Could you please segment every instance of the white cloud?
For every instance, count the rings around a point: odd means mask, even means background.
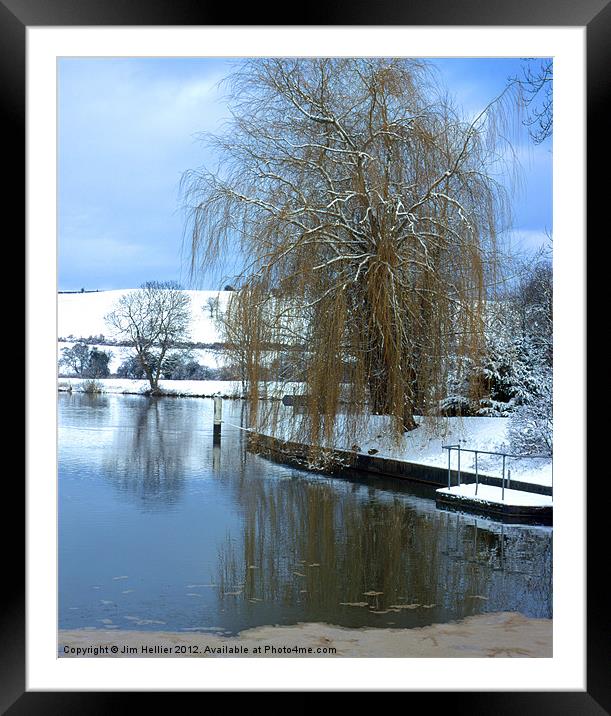
[[[545,248],[551,248],[551,243],[550,239],[551,233],[551,226],[549,230],[543,229],[524,229],[520,228],[514,229],[506,233],[505,238],[509,252],[532,253]]]

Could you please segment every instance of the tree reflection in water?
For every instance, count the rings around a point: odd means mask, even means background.
[[[116,430],[113,449],[107,452],[105,465],[108,476],[118,489],[137,498],[152,509],[156,505],[166,506],[175,503],[180,499],[182,491],[193,438],[193,433],[189,428],[189,418],[190,412],[184,404],[157,398],[143,398],[129,405],[134,421],[126,428]]]
[[[236,481],[237,497],[243,513],[243,530],[239,538],[229,535],[219,548],[218,592],[228,611],[261,602],[297,607],[303,612],[303,621],[328,617],[331,621],[343,604],[345,625],[379,622],[415,625],[456,618],[487,611],[519,611],[532,616],[552,617],[551,541],[548,529],[507,526],[460,514],[436,511],[434,503],[406,493],[397,494],[343,479],[314,477],[302,472],[298,477],[279,481],[262,478]]]

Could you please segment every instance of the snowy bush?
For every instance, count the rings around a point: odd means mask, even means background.
[[[97,394],[102,392],[102,387],[100,383],[94,379],[89,379],[84,381],[81,385],[82,392],[87,393]]]
[[[478,401],[478,405],[475,414],[482,417],[506,417],[510,416],[515,408],[513,401],[506,402],[494,400],[490,398],[483,398]]]
[[[528,401],[517,407],[511,415],[508,432],[508,438],[511,451],[516,454],[532,455],[537,454],[546,454],[551,456],[553,452],[553,397],[551,368],[546,370],[540,369],[538,373],[540,380],[536,393],[529,396]]]
[[[472,401],[465,396],[460,394],[458,395],[451,395],[447,396],[439,402],[439,408],[441,415],[448,417],[465,416],[470,416],[473,414],[474,408]]]
[[[213,380],[218,379],[218,371],[202,365],[194,359],[189,352],[175,352],[165,361],[161,373],[163,380]],[[138,356],[131,356],[122,362],[117,371],[117,376],[122,378],[139,379],[146,379],[146,373],[141,361]],[[155,368],[156,364],[154,357],[150,356],[147,363]]]
[[[62,348],[62,355],[59,361],[60,370],[65,371],[61,374],[66,374],[78,377],[87,378],[104,378],[109,376],[109,363],[111,358],[111,354],[107,352],[99,350],[94,346],[90,349],[88,343],[79,340],[74,346]]]
[[[217,371],[211,368],[200,365],[190,354],[185,354],[181,356],[177,356],[168,369],[164,370],[164,378],[175,380],[212,380],[216,378]]]
[[[110,374],[109,365],[111,357],[109,352],[98,350],[95,346],[90,350],[88,365],[84,375],[89,378],[107,378]]]

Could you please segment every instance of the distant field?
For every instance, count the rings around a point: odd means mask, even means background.
[[[108,340],[114,339],[112,333],[104,319],[123,295],[134,289],[122,289],[85,293],[58,294],[58,338],[67,339],[58,343],[58,359],[61,355],[61,349],[72,346],[78,340],[101,335]],[[191,298],[191,321],[190,342],[209,344],[221,342],[222,338],[208,304],[209,299],[218,300],[219,311],[225,310],[231,293],[227,291],[189,290],[184,292]],[[224,358],[219,352],[210,349],[194,348],[192,352],[194,359],[204,367],[217,368],[224,364]],[[133,352],[126,347],[95,344],[101,350],[111,353],[112,357],[109,366],[111,373],[115,373],[120,364]]]
[[[135,289],[121,289],[88,293],[58,294],[58,337],[79,339],[98,335],[111,336],[111,332],[103,317],[110,312],[121,296]],[[221,338],[207,303],[209,299],[218,299],[220,311],[225,310],[231,292],[225,291],[189,290],[184,292],[191,298],[192,321],[191,326],[191,341],[198,343],[217,343]]]

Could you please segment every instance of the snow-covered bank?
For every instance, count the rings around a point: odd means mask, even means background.
[[[184,397],[212,397],[216,395],[227,398],[241,398],[243,393],[242,385],[239,381],[191,380],[159,380],[160,395]],[[95,380],[100,392],[105,393],[146,395],[150,390],[150,383],[146,380],[108,378]],[[63,392],[69,391],[80,392],[86,392],[92,381],[88,379],[68,378],[60,378],[58,382],[58,391]],[[286,390],[286,384],[267,384],[267,397],[276,400],[281,399]]]
[[[386,458],[435,467],[448,468],[448,451],[443,449],[444,445],[460,445],[464,449],[495,452],[510,452],[507,446],[507,433],[510,418],[464,417],[441,418],[435,424],[422,420],[418,428],[403,435],[398,445],[392,441],[389,418],[385,416],[371,416],[364,420],[359,432],[358,445],[348,444],[339,431],[332,447],[339,450],[345,450],[365,455],[372,454],[379,458]],[[513,480],[548,486],[552,486],[552,460],[531,458],[519,459],[507,458],[506,465]],[[290,418],[286,416],[280,419],[274,427],[261,427],[260,433],[284,440],[300,442]],[[500,477],[502,473],[502,457],[478,455],[478,467],[481,474]],[[461,470],[475,472],[474,454],[463,452],[461,456]],[[457,469],[457,451],[452,451],[452,471]]]
[[[239,398],[242,392],[241,383],[232,381],[191,381],[161,380],[159,384],[162,395],[171,396],[198,397],[211,397],[217,395],[227,398]],[[145,395],[151,389],[148,380],[124,379],[107,378],[94,380],[101,393],[128,394]],[[86,379],[66,378],[60,378],[58,385],[59,391],[86,392],[91,381]]]

